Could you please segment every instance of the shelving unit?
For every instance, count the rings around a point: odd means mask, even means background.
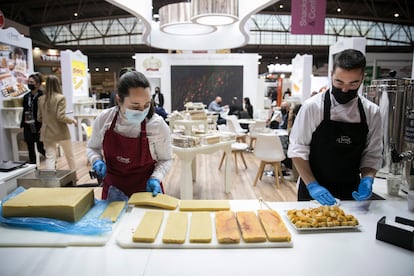
[[[23,138],[19,140],[19,137],[24,137],[18,134],[22,134],[23,130],[20,126],[23,111],[23,107],[4,107],[0,108],[2,115],[2,125],[5,130],[8,130],[11,144],[12,145],[13,159],[16,160],[20,160],[19,156],[28,156],[27,150],[22,150],[19,146],[20,142],[23,141]]]

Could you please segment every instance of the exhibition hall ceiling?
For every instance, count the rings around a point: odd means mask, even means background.
[[[6,18],[29,27],[31,37],[33,42],[33,46],[57,48],[41,31],[42,27],[61,25],[98,20],[116,18],[126,18],[132,16],[127,12],[103,0],[1,0],[0,9]],[[410,27],[414,26],[414,1],[408,0],[327,0],[326,17],[348,18],[352,19],[391,23]],[[254,45],[250,44],[231,51],[236,52],[258,53],[265,57],[278,55],[289,60],[297,53],[306,53],[323,58],[327,56],[328,46],[276,45]],[[95,58],[111,58],[115,59],[130,58],[132,53],[139,52],[143,53],[154,52],[166,53],[166,50],[154,49],[144,45],[90,45],[77,47],[82,51]],[[282,0],[264,9],[259,13],[285,15],[289,15],[291,11],[291,0]],[[372,47],[370,51],[412,52],[413,44],[402,47]],[[169,4],[184,1],[164,0],[153,0],[153,14],[157,14],[160,7]]]

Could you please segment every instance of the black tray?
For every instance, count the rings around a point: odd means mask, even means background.
[[[1,161],[0,164],[0,172],[7,172],[12,171],[16,169],[20,168],[26,164],[26,162],[24,161]]]

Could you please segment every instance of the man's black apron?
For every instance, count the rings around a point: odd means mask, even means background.
[[[358,106],[360,114],[360,123],[354,123],[334,121],[330,120],[330,108],[331,104],[329,91],[325,93],[324,106],[324,117],[322,122],[316,129],[312,136],[309,159],[310,167],[318,183],[327,189],[334,197],[345,200],[353,199],[352,192],[357,190],[360,180],[360,162],[364,148],[365,150],[368,131],[368,126],[366,122],[366,116],[360,99],[358,97]],[[312,199],[304,183],[300,180],[298,192],[298,200],[303,201]]]

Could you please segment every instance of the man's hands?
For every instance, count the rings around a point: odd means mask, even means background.
[[[352,192],[352,195],[355,200],[359,201],[366,200],[370,198],[372,194],[372,187],[374,179],[370,176],[367,176],[362,178],[358,187],[358,191],[356,191]]]
[[[313,181],[306,185],[306,186],[312,198],[313,198],[323,205],[334,205],[336,202],[335,198],[332,195],[327,189],[319,185],[318,181]]]

